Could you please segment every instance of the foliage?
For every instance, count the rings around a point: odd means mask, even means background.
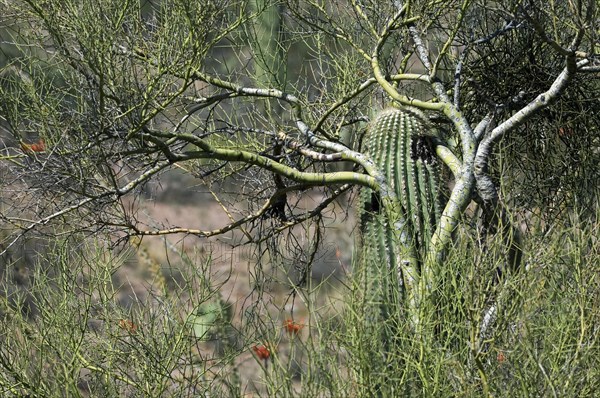
[[[61,385],[76,396],[82,368],[92,372],[91,393],[160,395],[210,393],[242,394],[235,361],[254,347],[268,395],[338,396],[345,389],[359,395],[500,395],[502,387],[525,394],[556,395],[593,392],[596,315],[594,276],[597,243],[600,137],[597,116],[600,68],[598,33],[599,10],[594,0],[560,2],[503,0],[383,1],[250,0],[154,1],[2,0],[0,73],[1,183],[2,255],[10,276],[12,259],[29,237],[43,238],[49,246],[24,294],[41,310],[26,320],[8,277],[3,338],[21,357],[2,351],[2,384],[11,394],[56,395]],[[251,271],[254,281],[246,328],[233,328],[226,297],[210,281],[212,260],[198,264],[181,254],[187,278],[176,295],[140,305],[139,315],[120,313],[110,272],[123,268],[110,250],[145,250],[139,239],[150,237],[205,239],[219,237],[234,246],[249,245],[255,249]],[[373,271],[371,249],[356,250],[351,277],[337,287],[350,298],[344,311],[321,312],[311,274],[322,252],[330,215],[352,218],[353,187],[372,193],[371,218],[386,226],[386,262],[367,285],[359,284],[361,271]],[[146,207],[175,173],[206,192],[193,197],[217,205],[227,219],[219,225],[184,225],[148,216]],[[304,334],[286,341],[292,349],[280,356],[273,341],[281,338],[281,322],[273,320],[271,283],[281,277],[292,298],[302,297],[311,318]],[[374,143],[372,131],[391,106],[419,119],[425,143],[395,149],[393,134]],[[425,147],[433,153],[448,194],[432,222],[422,221],[436,206],[419,183],[409,194],[398,189],[424,170],[411,163]],[[392,283],[398,294],[381,300],[381,308],[394,308],[379,322],[368,322],[370,288]],[[216,364],[202,357],[189,342],[216,337],[224,342]],[[384,275],[409,275],[413,285],[391,281]],[[119,355],[130,353],[138,362],[127,366]],[[373,242],[368,224],[360,244]],[[164,276],[152,282],[164,291]],[[408,262],[404,255],[425,248]],[[95,316],[103,322],[93,327],[87,323]],[[48,371],[56,367],[63,371],[53,378]],[[422,196],[422,207],[408,199]],[[346,212],[330,210],[340,202]],[[83,245],[77,253],[66,248],[73,245]],[[301,367],[299,381],[291,369]]]
[[[124,253],[116,258],[107,256],[104,246],[78,247],[76,256],[71,241],[54,245],[30,276],[31,286],[3,298],[1,327],[0,380],[3,392],[9,396],[56,396],[88,394],[92,396],[193,396],[202,393],[212,396],[239,396],[248,389],[248,369],[257,366],[259,373],[254,380],[262,394],[270,396],[372,396],[377,385],[389,394],[413,396],[457,396],[505,395],[594,396],[598,378],[598,333],[600,314],[597,260],[600,250],[597,227],[573,222],[580,225],[547,234],[540,228],[533,231],[525,249],[527,271],[509,275],[502,284],[490,284],[496,264],[491,256],[476,250],[477,241],[461,240],[450,253],[442,276],[441,311],[433,321],[444,331],[433,339],[417,339],[408,321],[395,325],[396,337],[387,343],[371,338],[392,323],[364,323],[364,312],[370,305],[360,293],[361,285],[338,285],[330,301],[311,306],[308,319],[291,322],[303,326],[298,332],[290,333],[287,321],[272,313],[263,319],[266,334],[258,337],[251,332],[256,326],[245,327],[225,320],[225,332],[209,338],[197,338],[187,316],[219,296],[210,268],[211,258],[178,269],[183,276],[175,288],[136,298],[128,308],[123,306],[119,287],[110,278],[130,254]],[[492,295],[507,297],[498,308],[498,326],[486,336],[480,335],[479,325]],[[272,357],[252,359],[253,348],[270,340]],[[29,300],[37,315],[20,312],[24,300]],[[320,286],[312,285],[299,295],[308,301],[308,291],[317,292]],[[385,352],[387,367],[373,366]],[[338,306],[335,300],[342,300],[345,306]]]
[[[130,254],[126,252],[112,257],[102,245],[73,247],[77,240],[53,242],[41,261],[30,268],[26,277],[29,285],[3,298],[1,331],[2,347],[0,354],[0,383],[3,393],[15,396],[79,396],[83,393],[93,396],[162,396],[170,395],[187,396],[203,393],[220,395],[230,390],[235,374],[227,374],[225,369],[231,369],[233,357],[241,352],[243,346],[228,343],[226,351],[201,367],[195,365],[204,355],[199,344],[202,340],[193,335],[194,330],[186,321],[186,312],[194,313],[219,294],[206,275],[210,259],[198,267],[186,267],[174,296],[167,295],[166,291],[149,291],[145,298],[134,298],[129,306],[124,305],[123,289],[113,282],[113,276]],[[34,313],[21,311],[26,300],[35,309]]]

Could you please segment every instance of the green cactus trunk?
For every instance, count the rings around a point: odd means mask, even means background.
[[[427,266],[424,262],[430,247],[431,239],[441,214],[439,182],[440,169],[434,154],[433,136],[426,128],[423,116],[409,110],[389,109],[380,113],[371,124],[366,137],[367,152],[380,170],[388,188],[388,192],[378,192],[365,188],[361,190],[359,211],[361,236],[358,245],[359,258],[354,271],[358,289],[357,297],[359,306],[356,311],[362,332],[355,344],[357,354],[370,353],[368,359],[360,361],[361,365],[356,370],[362,385],[368,386],[370,395],[387,396],[404,396],[411,391],[400,391],[402,383],[390,379],[389,366],[395,361],[394,368],[398,368],[398,362],[402,357],[400,339],[417,338],[421,331],[420,320],[423,309],[425,287],[421,278]]]
[[[253,26],[253,31],[249,33],[249,41],[253,49],[254,57],[255,79],[259,85],[269,88],[273,88],[284,89],[283,84],[285,80],[286,68],[286,61],[284,48],[282,43],[283,27],[281,4],[277,1],[273,0],[251,0],[250,4],[252,11],[258,13]]]
[[[441,214],[439,187],[439,167],[434,154],[431,132],[426,131],[421,117],[409,111],[396,109],[388,109],[379,114],[369,128],[366,139],[368,153],[382,172],[387,184],[393,194],[386,198],[369,189],[362,189],[360,200],[360,220],[361,224],[360,257],[355,273],[358,278],[366,317],[366,325],[378,325],[376,331],[379,336],[370,336],[383,342],[382,350],[389,353],[394,350],[389,346],[399,332],[400,323],[411,322],[413,331],[418,322],[422,291],[419,280],[426,266],[424,260],[430,247],[431,238]]]

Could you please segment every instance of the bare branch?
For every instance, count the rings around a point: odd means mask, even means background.
[[[484,201],[494,203],[497,201],[497,192],[495,186],[488,174],[488,165],[490,154],[495,142],[508,132],[514,130],[523,124],[534,115],[548,106],[558,98],[566,88],[576,72],[577,69],[589,63],[588,59],[576,63],[575,53],[570,51],[569,55],[565,57],[566,65],[562,72],[556,78],[550,88],[546,91],[540,94],[531,102],[508,119],[492,130],[487,137],[482,140],[477,150],[477,154],[475,160],[475,172],[477,180],[477,185],[479,193]]]

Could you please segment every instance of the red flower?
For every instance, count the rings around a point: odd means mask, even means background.
[[[119,322],[119,326],[120,328],[125,330],[129,333],[131,334],[135,334],[137,330],[138,326],[130,320],[125,319],[121,319]]]
[[[31,144],[27,144],[23,142],[20,143],[21,148],[24,152],[28,153],[37,152],[44,152],[46,148],[45,147],[45,141],[41,138],[37,143]]]
[[[269,358],[271,354],[271,351],[264,345],[256,345],[252,347],[252,349],[258,358],[265,360]]]
[[[302,329],[304,325],[293,321],[292,319],[286,319],[284,323],[284,327],[290,335],[291,334],[296,334]]]

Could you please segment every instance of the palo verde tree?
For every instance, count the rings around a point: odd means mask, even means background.
[[[392,345],[402,322],[417,338],[440,335],[434,319],[444,262],[457,237],[458,226],[478,222],[477,249],[487,250],[487,236],[498,236],[504,248],[495,283],[509,270],[522,265],[520,235],[509,210],[513,207],[555,215],[568,208],[595,221],[598,173],[589,167],[598,163],[599,26],[600,16],[595,0],[567,1],[345,1],[124,1],[120,0],[66,1],[4,0],[3,42],[10,44],[11,56],[2,61],[0,113],[5,146],[2,157],[3,223],[11,228],[2,245],[7,251],[26,234],[47,233],[51,223],[61,232],[112,233],[120,237],[182,234],[204,238],[242,229],[245,243],[259,243],[284,234],[296,225],[317,219],[339,197],[357,186],[362,248],[354,271],[361,281],[358,292],[377,305],[364,317],[368,322],[393,321],[378,338]],[[143,224],[136,211],[136,200],[146,185],[174,167],[215,188],[233,189],[248,202],[228,224],[214,230]],[[322,200],[311,208],[301,208],[299,200],[309,188],[320,191]],[[497,310],[492,296],[479,328],[485,337]],[[562,155],[573,161],[546,186]],[[539,187],[561,199],[550,201]],[[544,221],[549,225],[559,219],[549,216]],[[484,349],[480,341],[473,352]]]

